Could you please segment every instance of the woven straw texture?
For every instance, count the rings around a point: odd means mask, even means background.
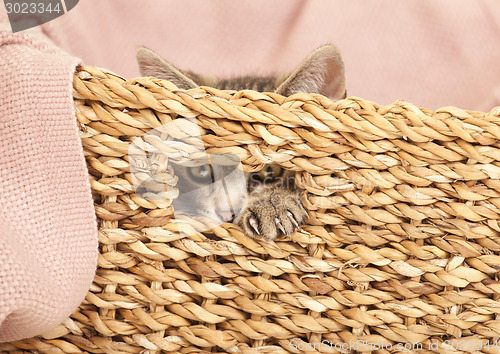
[[[386,345],[376,353],[398,352],[395,345],[413,343],[420,352],[447,352],[444,340],[460,339],[467,352],[500,338],[500,107],[486,114],[448,107],[433,112],[400,100],[386,107],[354,97],[334,102],[317,94],[300,94],[287,98],[271,93],[221,91],[207,87],[182,92],[167,81],[141,78],[127,81],[107,71],[85,66],[74,77],[74,98],[100,224],[100,258],[94,284],[79,309],[63,324],[41,337],[2,345],[0,349],[103,353],[210,352],[274,353],[301,352],[369,352],[379,349],[363,342]],[[179,117],[196,117],[208,153],[231,153],[239,156],[246,170],[255,171],[272,162],[296,172],[296,182],[303,190],[303,202],[309,212],[308,224],[290,237],[268,242],[246,237],[238,226],[228,223],[214,227],[208,232],[193,232],[197,224],[182,227],[171,222],[172,208],[168,202],[144,200],[135,194],[131,179],[127,152],[131,140]],[[176,183],[168,169],[165,180]],[[343,342],[351,345],[346,351],[339,350]],[[171,155],[190,152],[170,151]]]

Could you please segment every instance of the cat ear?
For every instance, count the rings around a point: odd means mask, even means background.
[[[327,45],[317,49],[310,54],[293,73],[286,78],[277,89],[276,92],[282,95],[287,96],[300,92],[311,93],[318,93],[333,99],[340,99],[346,97],[345,79],[345,68],[339,51],[335,46]]]
[[[146,48],[142,47],[137,50],[136,56],[141,75],[146,76],[153,76],[160,79],[164,79],[173,82],[179,89],[188,89],[195,88],[199,86],[191,79],[182,72],[170,64],[155,52]]]

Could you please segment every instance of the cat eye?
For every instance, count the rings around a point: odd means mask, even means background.
[[[263,169],[258,172],[257,171],[258,177],[262,180],[271,179],[275,179],[281,175],[283,171],[283,169],[278,165],[274,165],[270,164],[272,165],[266,165]]]
[[[212,183],[213,181],[213,173],[212,168],[209,164],[194,167],[190,167],[188,170],[189,173],[192,178],[199,182],[208,183]]]

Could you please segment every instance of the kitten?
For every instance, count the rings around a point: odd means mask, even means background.
[[[234,167],[206,165],[194,167],[174,165],[174,170],[179,179],[177,184],[180,194],[173,208],[179,207],[184,213],[191,214],[204,215],[221,222],[234,222],[241,226],[245,233],[252,238],[258,236],[271,240],[281,235],[291,235],[305,220],[307,215],[299,196],[299,191],[294,184],[294,172],[283,170],[279,165],[268,165],[258,173],[246,174],[243,180],[233,173]],[[137,61],[142,75],[169,80],[181,89],[189,89],[201,86],[209,86],[221,89],[239,90],[248,89],[263,92],[274,92],[286,96],[301,92],[322,94],[334,100],[346,97],[344,65],[339,52],[335,47],[328,45],[314,50],[291,74],[272,77],[249,76],[229,79],[220,79],[213,76],[199,75],[189,71],[182,71],[170,64],[157,54],[149,49],[141,48],[137,51]],[[182,198],[183,194],[196,190],[203,207],[194,210],[188,198]]]

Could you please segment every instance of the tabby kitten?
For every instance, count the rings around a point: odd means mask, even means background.
[[[291,235],[305,220],[307,215],[299,196],[299,191],[294,184],[294,172],[283,170],[279,165],[268,165],[258,173],[246,174],[244,179],[238,178],[236,174],[231,173],[231,167],[206,164],[195,168],[174,164],[174,170],[179,179],[177,184],[180,194],[176,200],[177,204],[184,213],[208,216],[218,222],[234,222],[240,225],[246,234],[251,237],[261,237],[272,240],[281,235]],[[213,76],[198,75],[192,72],[179,70],[154,52],[145,48],[140,48],[137,52],[137,61],[142,75],[169,80],[181,89],[189,89],[201,86],[209,86],[221,89],[241,90],[248,89],[263,92],[274,92],[286,96],[301,92],[322,94],[334,100],[345,97],[345,80],[344,65],[339,52],[335,47],[328,45],[314,50],[291,74],[272,77],[249,76],[227,79],[220,79]],[[197,191],[201,205],[194,210],[189,200],[182,200],[183,192],[187,193],[193,190]],[[225,183],[216,183],[223,179]]]

